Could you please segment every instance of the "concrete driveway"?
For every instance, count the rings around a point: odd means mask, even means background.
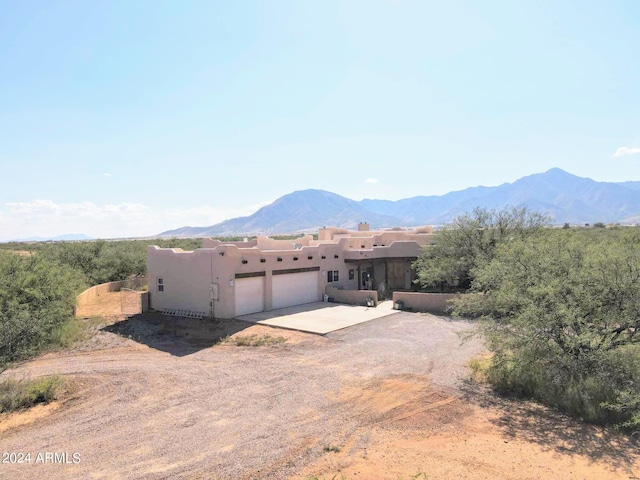
[[[275,310],[236,317],[238,320],[302,331],[312,333],[323,334],[400,312],[392,309],[393,301],[380,302],[377,307],[369,307],[330,303],[318,302]]]

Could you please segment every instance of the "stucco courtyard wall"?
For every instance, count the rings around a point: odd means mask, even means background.
[[[368,299],[373,299],[376,306],[378,302],[378,293],[374,290],[344,290],[329,286],[327,286],[326,293],[331,300],[337,303],[340,303],[356,305],[366,305]]]
[[[131,289],[132,296],[140,297],[135,301],[140,304],[142,312],[148,310],[148,292],[135,292],[133,289],[139,288],[147,284],[147,277],[139,277],[134,279],[114,282],[110,282],[94,286],[89,288],[77,296],[74,311],[75,316],[82,317],[100,315],[116,315],[122,313],[130,313],[122,311],[122,302],[117,301],[120,297],[114,297],[114,294],[122,291],[122,289]]]
[[[399,301],[404,304],[404,308],[408,308],[414,311],[421,312],[425,312],[437,314],[446,314],[449,305],[448,302],[459,294],[435,293],[396,292],[394,292],[392,297],[394,305]]]
[[[98,302],[99,301],[99,297],[105,294],[119,291],[123,288],[128,288],[135,289],[147,284],[147,280],[146,277],[139,277],[132,280],[118,281],[101,284],[89,288],[76,297],[76,306],[80,307]]]

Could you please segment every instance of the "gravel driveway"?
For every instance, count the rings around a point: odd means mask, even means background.
[[[137,342],[123,337],[126,321],[117,329],[100,332],[90,343],[104,349],[47,355],[3,375],[30,376],[59,373],[72,378],[78,389],[68,402],[52,414],[29,425],[1,433],[0,452],[31,452],[32,464],[0,464],[0,477],[16,479],[51,478],[159,479],[164,478],[289,478],[334,445],[367,444],[366,435],[359,434],[368,423],[379,421],[374,412],[392,414],[406,401],[427,401],[427,391],[441,392],[435,400],[446,405],[446,396],[456,396],[468,360],[483,349],[478,339],[462,344],[457,334],[471,328],[466,321],[415,313],[400,313],[322,336],[285,331],[263,326],[237,325],[238,335],[259,334],[284,335],[288,341],[272,347],[239,347],[224,343],[208,347],[196,338],[165,334],[159,325],[139,318],[136,325],[144,330]],[[80,463],[56,464],[33,464],[37,452],[79,453]],[[399,385],[412,385],[403,392],[397,389]]]

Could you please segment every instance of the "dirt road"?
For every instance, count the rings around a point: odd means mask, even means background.
[[[199,320],[173,325],[156,316],[136,317],[106,328],[77,351],[47,355],[3,374],[21,377],[59,373],[72,380],[75,387],[65,402],[0,419],[0,452],[31,452],[31,464],[0,464],[0,477],[16,479],[49,478],[181,478],[224,479],[337,477],[407,479],[422,472],[431,479],[470,478],[629,478],[640,475],[635,450],[614,434],[570,421],[530,405],[496,400],[464,384],[465,362],[483,349],[478,340],[461,344],[457,334],[470,328],[467,322],[403,312],[321,337],[238,322],[225,323],[225,333]],[[266,333],[283,336],[288,340],[275,346],[237,347],[228,342],[211,345],[227,333],[237,336]],[[38,452],[66,453],[69,463],[34,463]],[[76,452],[80,463],[72,463]]]

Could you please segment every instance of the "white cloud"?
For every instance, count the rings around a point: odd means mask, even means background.
[[[187,208],[155,209],[140,203],[126,203],[99,205],[92,202],[58,203],[51,200],[36,199],[28,202],[15,202],[5,203],[0,213],[0,242],[17,238],[54,236],[73,233],[80,233],[99,238],[110,238],[144,236],[151,236],[164,231],[185,226],[209,226],[230,218],[250,215],[270,202],[266,202],[239,208],[219,208],[207,206]]]
[[[73,233],[80,233],[95,237],[111,237],[144,235],[149,233],[147,229],[157,220],[148,207],[139,203],[128,203],[97,205],[92,202],[64,203],[56,203],[51,200],[36,199],[28,202],[10,202],[4,204],[4,212],[0,212],[0,240],[37,236],[45,237]]]
[[[613,156],[613,158],[619,157],[627,155],[638,154],[640,153],[640,148],[636,147],[619,147],[616,151]]]
[[[368,178],[364,180],[364,183],[371,184],[375,184],[379,182],[379,180],[375,178]]]
[[[147,209],[145,205],[137,203],[123,203],[115,205],[110,205],[98,206],[91,202],[71,203],[67,203],[57,204],[50,200],[41,200],[37,199],[30,202],[12,202],[4,204],[8,212],[12,214],[35,216],[78,217],[101,217],[115,215],[128,215],[141,213]]]
[[[248,216],[254,213],[261,208],[271,203],[270,200],[249,206],[231,209],[227,208],[216,208],[208,206],[203,206],[191,208],[177,208],[166,210],[164,216],[174,228],[187,225],[194,226],[208,226],[229,219],[237,217]]]
[[[102,175],[106,177],[112,177],[115,176],[111,173],[103,173]]]

